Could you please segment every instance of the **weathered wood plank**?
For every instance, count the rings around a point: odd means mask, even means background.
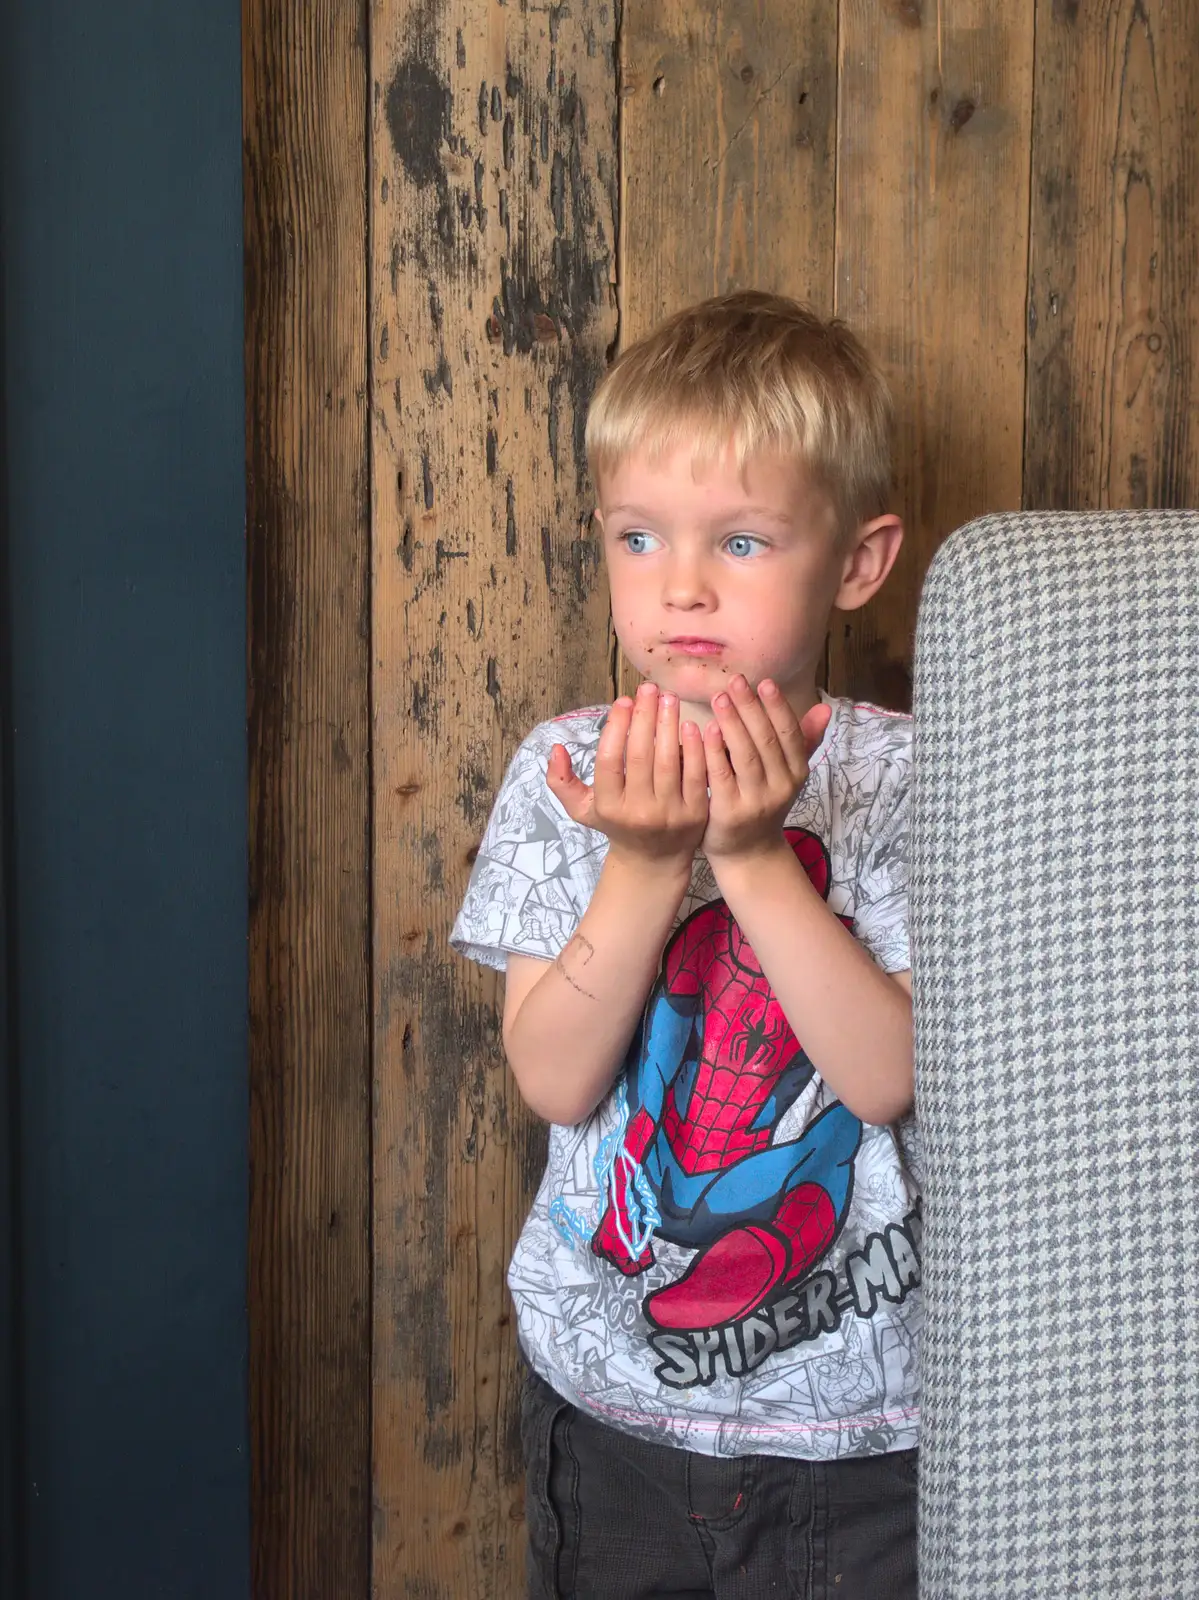
[[[365,632],[369,552],[366,294],[365,7],[357,0],[317,0],[298,8],[275,0],[245,0],[244,19],[247,436],[250,644],[250,966],[251,1062],[250,1378],[253,1470],[253,1586],[262,1600],[360,1600],[369,1592],[370,1468],[369,1401],[369,647]]]
[[[690,301],[738,287],[782,290],[829,312],[833,297],[837,0],[812,0],[802,5],[763,5],[760,0],[726,0],[704,7],[687,0],[626,0],[621,31],[621,131],[623,179],[621,301],[623,341],[639,336],[663,316]]]
[[[877,601],[865,611],[838,619],[831,638],[830,677],[833,688],[904,706],[910,694],[910,656],[916,604],[926,565],[943,536],[976,513],[1019,507],[1022,487],[1024,320],[1028,241],[1028,190],[1033,38],[1032,7],[963,0],[948,8],[918,0],[841,0],[840,37],[836,308],[881,358],[898,399],[897,498],[909,532],[901,563]]]
[[[522,1592],[523,1496],[515,1415],[515,1336],[503,1278],[544,1150],[502,1063],[495,980],[451,955],[445,941],[494,791],[518,739],[544,714],[611,693],[606,595],[587,521],[582,435],[585,408],[617,329],[613,288],[616,199],[614,14],[608,5],[527,7],[459,2],[437,9],[407,0],[375,0],[372,13],[373,666],[374,670],[375,1044],[374,1593],[496,1600]]]
[[[832,310],[834,281],[835,144],[837,109],[837,0],[814,0],[801,6],[764,5],[758,0],[728,0],[702,7],[687,0],[626,0],[620,32],[621,248],[621,342],[626,345],[685,303],[742,287],[786,292],[828,314]],[[621,659],[620,688],[630,692],[637,678]]]
[[[1075,0],[1042,0],[1037,9],[1036,109],[1033,139],[1026,504],[1036,507],[1149,507],[1194,505],[1199,494],[1199,431],[1194,374],[1199,355],[1199,9],[1158,0],[1130,0],[1104,7],[1082,6]]]

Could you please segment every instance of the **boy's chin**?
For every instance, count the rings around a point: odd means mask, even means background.
[[[637,665],[642,676],[663,691],[674,693],[684,700],[707,700],[724,688],[739,672],[746,671],[741,665],[722,660],[676,656],[669,659],[654,658]]]

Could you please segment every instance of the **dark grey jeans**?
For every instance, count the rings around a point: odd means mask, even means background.
[[[527,1471],[528,1600],[816,1600],[916,1600],[916,1454],[914,1450],[826,1463],[762,1456],[720,1459],[633,1439],[577,1410],[535,1375],[529,1375],[523,1399],[522,1432]]]

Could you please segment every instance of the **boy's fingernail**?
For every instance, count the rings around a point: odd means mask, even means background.
[[[676,698],[673,694],[667,693],[663,693],[660,697],[660,705],[664,708],[669,708],[674,706],[676,702]]]
[[[641,684],[638,690],[638,694],[643,698],[647,698],[655,692],[655,687],[652,683],[646,682]]]
[[[714,705],[721,710],[727,709],[731,703],[728,694],[722,693],[715,697]]]

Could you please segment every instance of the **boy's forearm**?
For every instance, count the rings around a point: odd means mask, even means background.
[[[505,1027],[505,1048],[523,1097],[537,1115],[557,1124],[572,1125],[589,1115],[608,1092],[623,1061],[655,977],[663,949],[689,882],[690,864],[648,866],[627,861],[610,851],[590,904],[570,942],[534,985]]]
[[[778,850],[713,866],[721,890],[754,951],[777,999],[814,1067],[851,1112],[867,1123],[889,1123],[908,1110],[914,1097],[911,999],[895,979],[883,972],[825,904],[788,846]]]

